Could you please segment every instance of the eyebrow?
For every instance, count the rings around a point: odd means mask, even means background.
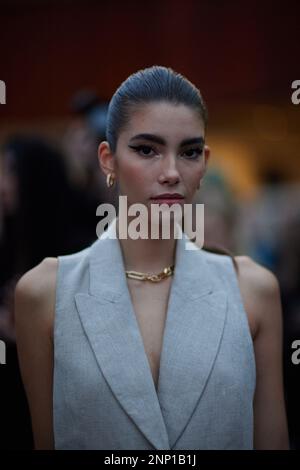
[[[149,142],[154,142],[162,145],[166,145],[166,140],[159,136],[151,134],[145,133],[140,134],[136,135],[130,139],[130,142],[141,139],[151,141]],[[197,137],[185,139],[181,141],[180,146],[180,147],[191,144],[204,144],[204,139],[201,135],[201,137]]]

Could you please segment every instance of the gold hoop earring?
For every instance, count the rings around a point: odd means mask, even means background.
[[[108,188],[112,187],[114,184],[115,180],[112,174],[110,172],[107,176],[106,183]]]

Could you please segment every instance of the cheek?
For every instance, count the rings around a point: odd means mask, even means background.
[[[123,189],[124,193],[133,193],[137,194],[142,192],[151,176],[151,172],[149,169],[145,169],[145,165],[139,162],[129,162],[127,161],[125,165],[125,162],[120,163],[119,168],[119,174],[122,175],[119,180],[120,186]]]
[[[188,189],[194,190],[198,185],[200,180],[203,176],[205,171],[205,166],[201,163],[194,165],[184,166],[182,169],[182,175],[186,185]]]
[[[205,168],[204,164],[202,164],[199,170],[197,171],[199,172],[195,172],[196,177],[197,179],[197,183],[199,183],[199,180],[202,179],[205,173]]]

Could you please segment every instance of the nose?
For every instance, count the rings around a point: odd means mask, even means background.
[[[158,180],[162,184],[166,183],[172,185],[177,184],[180,180],[180,175],[177,168],[176,159],[177,158],[170,154],[169,155],[165,155],[162,161],[161,165],[161,169]]]

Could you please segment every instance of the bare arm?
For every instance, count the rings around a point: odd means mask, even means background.
[[[283,379],[282,348],[282,311],[279,285],[277,279],[272,272],[256,263],[250,257],[236,257],[239,267],[239,281],[246,312],[254,334],[254,347],[256,363],[256,388],[254,400],[254,449],[289,449],[289,441],[284,398]]]
[[[17,347],[21,373],[30,409],[35,449],[54,449],[54,444],[52,410],[53,366],[53,329],[55,298],[55,285],[57,260],[53,258],[45,258],[39,265],[24,274],[17,284],[15,291],[15,319]]]

